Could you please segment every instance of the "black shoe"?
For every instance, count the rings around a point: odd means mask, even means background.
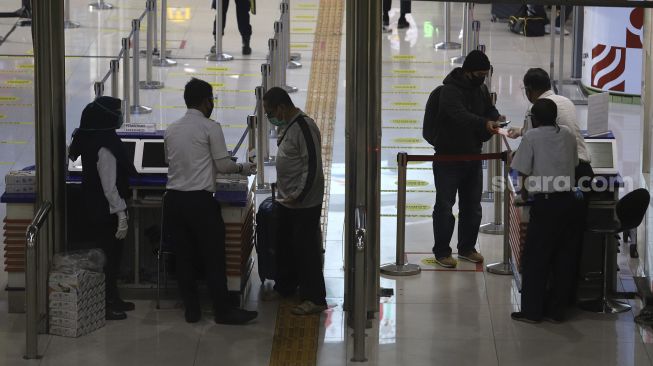
[[[528,318],[523,312],[515,312],[511,313],[511,318],[514,320],[532,324],[540,323],[540,320],[536,320]]]
[[[105,319],[108,320],[123,320],[127,318],[127,316],[125,312],[107,307],[105,311]]]
[[[254,319],[258,316],[258,312],[254,311],[248,311],[243,309],[235,308],[231,308],[216,314],[215,319],[215,323],[220,324],[239,325],[244,324]]]
[[[243,37],[242,38],[242,54],[245,55],[250,55],[252,51],[250,46],[250,42],[251,36],[245,36]]]
[[[201,310],[192,310],[186,309],[185,312],[185,319],[187,323],[197,323],[200,319],[201,321]]]
[[[108,306],[115,310],[126,312],[129,311],[133,311],[135,308],[135,304],[132,302],[128,302],[121,300],[123,299],[117,298],[119,299],[113,300],[108,302]]]
[[[397,29],[404,29],[409,27],[410,25],[405,18],[400,17],[398,21]]]

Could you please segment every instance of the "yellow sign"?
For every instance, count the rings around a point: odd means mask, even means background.
[[[394,68],[393,73],[400,74],[415,74],[416,72],[416,70],[412,69],[395,69]]]
[[[307,19],[312,20],[316,19],[316,16],[312,15],[298,15],[293,18],[298,19]]]
[[[227,67],[208,67],[204,70],[211,71],[216,71],[223,72],[228,71],[231,69]]]
[[[294,27],[296,28],[292,28],[292,32],[301,33],[310,33],[314,32],[314,28],[308,27]]]
[[[20,99],[18,97],[10,96],[0,96],[0,102],[17,101]]]
[[[0,144],[26,144],[27,142],[28,141],[20,140],[0,140]]]
[[[392,123],[399,124],[416,124],[418,121],[414,119],[394,119],[393,118]]]
[[[413,55],[395,55],[394,57],[393,55],[393,60],[411,60],[415,59],[415,56]]]
[[[309,3],[299,3],[301,4],[296,4],[297,9],[298,8],[309,9],[313,9],[318,7],[317,4]]]
[[[423,139],[407,137],[403,137],[401,138],[395,138],[393,141],[400,144],[404,143],[409,144],[414,144],[421,143]]]
[[[0,119],[4,119],[8,116],[5,115],[1,115],[0,113]]]
[[[6,80],[5,83],[11,85],[23,85],[30,84],[33,82],[30,80],[18,79],[14,79],[12,80]]]
[[[429,182],[421,180],[407,180],[406,182],[406,186],[409,187],[423,187],[429,185]],[[397,183],[399,182],[395,182],[395,185],[399,184]]]
[[[290,44],[290,46],[291,48],[306,49],[310,47],[310,44],[305,44],[307,43],[302,44],[294,43],[295,44]]]
[[[22,64],[17,66],[19,67],[17,68],[24,69],[34,69],[34,64]]]
[[[226,85],[223,83],[213,82],[209,82],[209,84],[213,87],[218,88],[222,88]]]
[[[432,210],[432,206],[427,205],[418,203],[407,203],[406,206],[406,211],[421,211]]]
[[[35,123],[31,122],[26,122],[8,121],[6,122],[0,121],[0,125],[32,125]]]
[[[190,20],[191,18],[191,10],[189,7],[181,8],[172,8],[168,8],[167,16],[169,20],[178,22]]]
[[[394,102],[393,105],[399,107],[413,107],[418,105],[418,103],[416,102]]]
[[[417,85],[411,84],[396,84],[398,85],[393,85],[393,89],[406,90],[412,90],[417,89]]]
[[[421,263],[425,265],[434,266],[435,266],[436,262],[435,261],[435,257],[429,257],[421,260]]]

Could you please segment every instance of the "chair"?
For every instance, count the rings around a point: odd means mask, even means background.
[[[630,310],[631,306],[625,303],[608,297],[607,279],[608,281],[607,265],[608,263],[609,239],[615,235],[622,232],[634,229],[639,226],[643,219],[650,201],[650,197],[649,193],[646,189],[640,188],[629,193],[619,200],[615,209],[616,219],[612,224],[607,227],[589,227],[588,231],[603,235],[602,289],[600,298],[596,299],[583,301],[579,303],[579,307],[585,310],[600,313],[618,313]]]

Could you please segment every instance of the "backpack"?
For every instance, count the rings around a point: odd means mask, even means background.
[[[425,108],[425,113],[423,123],[423,129],[422,133],[423,137],[427,142],[433,146],[435,146],[435,142],[437,137],[438,132],[437,119],[439,111],[439,99],[441,90],[444,85],[440,85],[433,90],[430,94]]]

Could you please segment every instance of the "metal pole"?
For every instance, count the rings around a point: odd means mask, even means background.
[[[122,38],[121,42],[122,46],[123,60],[123,104],[124,122],[129,124],[131,119],[130,114],[130,92],[129,88],[130,78],[130,67],[129,63],[130,59],[130,53],[129,38]]]
[[[444,35],[445,37],[444,42],[439,43],[434,46],[436,50],[440,50],[457,49],[461,48],[461,44],[451,41],[451,2],[444,2]]]
[[[284,44],[286,45],[285,54],[285,58],[287,62],[287,69],[297,69],[302,67],[302,63],[298,62],[301,58],[301,55],[298,53],[290,53],[290,30],[291,26],[290,9],[290,5],[289,0],[282,0],[281,7],[282,5],[282,18],[281,18],[283,25],[283,32]]]
[[[480,43],[480,21],[476,20],[475,20],[471,22],[472,32],[472,41],[470,45],[470,52],[477,49]]]
[[[132,42],[133,51],[132,66],[133,67],[132,74],[132,84],[131,82],[133,103],[130,108],[130,114],[147,114],[152,112],[151,108],[141,105],[140,104],[139,86],[140,84],[140,64],[139,55],[140,49],[139,45],[140,29],[140,19],[132,19],[132,26],[133,31]]]
[[[101,82],[95,82],[94,85],[94,89],[95,99],[104,95],[104,83],[100,81]]]
[[[161,43],[159,55],[160,57],[154,60],[154,66],[165,67],[176,66],[177,62],[168,58],[167,41],[167,0],[162,0],[161,5],[162,9],[161,14]]]
[[[206,59],[210,61],[229,61],[233,60],[233,56],[222,52],[222,41],[223,15],[223,11],[222,4],[223,0],[216,0],[216,20],[215,49],[215,53],[212,53],[206,56]]]
[[[503,261],[498,263],[490,264],[486,266],[487,272],[500,275],[511,275],[513,274],[510,262],[511,257],[510,236],[510,195],[513,193],[509,186],[512,184],[510,176],[509,177],[510,168],[507,161],[504,166],[503,177],[503,219],[504,223],[503,230]],[[497,201],[500,199],[497,196]],[[509,150],[508,153],[512,153]]]
[[[38,359],[42,357],[38,355],[38,321],[39,323],[37,290],[38,284],[36,270],[37,272],[37,263],[35,249],[35,236],[28,234],[26,253],[26,269],[25,273],[26,295],[26,350],[25,359]]]
[[[357,207],[355,213],[355,233],[356,237],[355,258],[355,275],[354,292],[355,296],[353,316],[354,320],[354,353],[351,360],[355,362],[367,362],[365,346],[365,332],[367,320],[367,315],[365,291],[365,254],[367,238],[366,227],[366,211],[365,207]]]
[[[564,46],[565,28],[564,28],[566,12],[566,6],[562,5],[560,8],[560,21],[559,54],[558,77],[558,88],[557,92],[559,95],[562,91],[562,86],[564,78],[563,74],[564,72]]]
[[[302,64],[299,62],[297,62],[301,60],[301,53],[296,53],[290,52],[290,47],[288,47],[288,58],[291,62],[289,63],[288,67],[292,69],[297,68],[301,68]],[[287,24],[287,33],[288,45],[290,45],[290,29],[291,25],[290,8],[290,0],[281,0],[287,4],[287,15],[286,13],[287,20],[285,24]]]
[[[416,264],[410,264],[405,261],[405,229],[406,189],[408,155],[406,152],[399,152],[397,156],[398,170],[397,212],[396,247],[396,263],[383,265],[380,269],[381,273],[388,275],[401,276],[406,276],[419,274],[421,270],[420,266]]]
[[[273,69],[269,63],[261,64],[262,80],[262,85],[259,99],[257,101],[260,105],[259,114],[260,112],[260,120],[259,132],[262,137],[259,141],[261,141],[261,147],[263,159],[263,163],[266,165],[276,165],[275,157],[270,156],[270,145],[269,147],[270,129],[275,127],[269,124],[267,118],[264,114],[263,105],[263,96],[267,90],[273,86],[271,82],[272,74]]]
[[[119,60],[115,59],[110,61],[111,81],[111,96],[115,98],[119,98],[119,85],[118,87],[119,79],[118,75],[119,67]]]
[[[557,6],[553,4],[551,9],[550,24],[550,69],[549,73],[554,89],[555,89],[554,63],[555,53],[555,15],[557,11]]]
[[[493,189],[496,178],[501,175],[501,160],[495,160],[490,162],[491,169],[487,172],[489,178],[488,182],[489,186],[488,189],[492,189],[494,205],[494,221],[480,226],[479,232],[487,234],[499,235],[504,232],[502,221],[502,211],[501,192],[500,190],[496,191]],[[491,141],[491,153],[497,153],[501,151],[502,135],[496,134]]]
[[[247,115],[248,137],[248,144],[247,155],[248,161],[253,163],[254,161],[250,159],[252,153],[256,154],[256,133],[257,115]]]
[[[274,23],[275,37],[278,41],[276,63],[276,65],[272,65],[277,69],[279,81],[279,86],[285,90],[289,93],[293,93],[298,91],[297,87],[287,85],[287,81],[286,76],[288,60],[287,59],[288,55],[287,51],[287,47],[285,38],[283,34],[283,22],[277,21]],[[281,3],[281,9],[283,13],[286,4]],[[282,12],[282,19],[284,18]]]
[[[257,111],[256,120],[256,133],[257,141],[256,145],[257,155],[257,193],[266,193],[270,191],[270,186],[265,181],[265,168],[266,150],[268,147],[267,123],[263,108],[263,97],[265,90],[263,86],[256,86],[255,91],[257,104],[256,113]],[[267,69],[266,64],[262,64],[262,69]],[[268,72],[266,70],[262,72]]]
[[[572,58],[571,79],[578,79],[582,78],[582,62],[583,34],[584,16],[583,7],[578,6],[574,6],[573,11],[573,19]]]
[[[147,26],[148,24],[146,42],[146,81],[139,81],[140,88],[148,90],[153,89],[160,89],[164,87],[164,83],[159,81],[153,81],[152,78],[153,52],[153,43],[155,38],[153,32],[153,25],[156,24],[156,19],[154,15],[154,10],[156,6],[155,0],[147,0]]]
[[[97,10],[108,10],[113,9],[116,7],[114,5],[107,3],[103,0],[98,0],[98,1],[94,3],[90,3],[89,5],[92,9]]]
[[[69,29],[79,28],[81,26],[78,22],[74,22],[70,20],[70,0],[66,0],[65,3],[64,9],[65,13],[64,24],[64,28]]]
[[[158,44],[158,25],[157,21],[158,21],[157,17],[158,13],[157,6],[157,1],[153,0],[152,17],[153,21],[152,24],[153,32],[152,30],[153,36],[153,46],[151,54],[154,55],[158,55],[160,56],[158,47],[157,42]],[[148,17],[148,19],[148,30],[150,26],[149,19]],[[163,9],[161,13],[164,13]]]
[[[273,87],[279,86],[278,82],[277,73],[277,69],[276,64],[278,63],[277,58],[277,39],[273,38],[268,40],[269,52],[269,60],[268,58],[269,72],[268,84],[265,90],[268,90]]]
[[[468,54],[469,42],[468,35],[469,37],[469,21],[470,3],[463,3],[463,33],[461,51],[461,55],[457,57],[451,58],[451,63],[458,64],[462,64],[464,61],[467,54]]]

